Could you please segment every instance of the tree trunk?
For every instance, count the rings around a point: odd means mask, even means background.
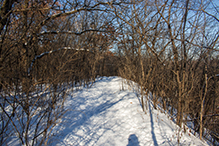
[[[204,107],[204,102],[206,97],[208,85],[207,70],[207,63],[205,66],[205,87],[204,96],[202,97],[201,95],[201,103],[200,118],[200,127],[199,131],[200,135],[200,139],[202,140],[203,132],[203,121]]]

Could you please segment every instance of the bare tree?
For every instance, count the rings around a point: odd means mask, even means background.
[[[202,138],[204,120],[204,111],[209,109],[210,104],[213,99],[206,104],[206,97],[208,92],[207,81],[209,74],[216,74],[218,73],[208,69],[214,66],[206,62],[207,67],[205,67],[203,60],[215,59],[206,54],[216,55],[218,43],[218,30],[215,29],[218,24],[217,16],[218,12],[217,8],[214,2],[210,1],[195,1],[191,0],[183,1],[161,1],[151,0],[149,1],[131,1],[133,2],[131,6],[123,5],[119,7],[117,6],[111,6],[115,15],[118,17],[121,26],[121,31],[124,36],[121,40],[119,45],[119,53],[124,55],[124,64],[120,70],[122,76],[136,81],[146,89],[146,93],[150,91],[154,93],[153,101],[158,104],[157,97],[161,98],[162,106],[166,110],[168,104],[172,109],[171,115],[176,118],[176,123],[181,127],[182,123],[188,120],[187,117],[193,117],[198,120],[198,125],[203,128],[197,128]],[[139,68],[138,73],[141,74],[134,73],[133,68]],[[134,42],[132,46],[128,45],[130,40]],[[200,103],[196,106],[192,105],[193,102]],[[194,93],[200,90],[200,96]],[[173,113],[173,109],[177,109],[177,113]],[[209,11],[210,8],[215,11]],[[200,70],[205,70],[204,72],[200,72]],[[194,110],[194,114],[190,112]],[[218,97],[215,93],[215,97],[218,98]],[[209,30],[215,30],[214,32]]]
[[[27,0],[21,1],[13,1],[5,0],[1,2],[0,25],[1,36],[0,45],[0,76],[1,102],[0,106],[1,110],[1,144],[6,144],[10,141],[12,137],[16,137],[20,144],[27,145],[46,145],[54,127],[66,111],[64,104],[66,96],[66,89],[75,83],[84,81],[85,84],[89,84],[92,78],[94,79],[96,75],[96,68],[102,52],[106,51],[113,39],[114,30],[110,21],[114,19],[113,15],[108,14],[108,3],[92,1],[76,1],[68,2],[47,0],[49,1],[31,1]],[[111,4],[119,5],[117,3],[111,2]],[[93,14],[96,18],[92,18]]]

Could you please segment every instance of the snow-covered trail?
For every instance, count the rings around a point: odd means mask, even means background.
[[[156,110],[155,111],[150,104],[148,113],[144,114],[141,108],[139,100],[136,93],[129,90],[121,90],[122,83],[121,82],[122,79],[118,77],[105,77],[101,80],[97,80],[91,88],[85,89],[72,93],[67,100],[65,107],[69,110],[62,119],[62,121],[59,125],[55,127],[52,139],[49,141],[49,145],[53,146],[55,145],[59,146],[63,145],[86,146],[137,146],[152,146],[156,145],[163,146],[170,146],[177,145],[177,137],[176,126],[173,122],[169,120],[165,114],[163,114]],[[195,137],[187,133],[181,135],[180,141],[181,145],[207,145]]]

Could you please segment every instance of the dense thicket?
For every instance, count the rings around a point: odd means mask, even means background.
[[[151,97],[155,105],[160,103],[164,110],[170,110],[170,112],[176,119],[176,123],[181,127],[183,123],[188,125],[190,121],[194,126],[194,130],[200,134],[200,139],[205,134],[209,133],[218,140],[218,114],[218,83],[219,79],[218,74],[218,29],[219,24],[218,17],[218,6],[212,1],[195,1],[189,0],[183,1],[173,0],[161,1],[152,0],[148,1],[135,1],[135,4],[129,6],[129,12],[126,7],[115,7],[115,15],[120,19],[117,21],[121,26],[118,44],[118,54],[122,57],[121,61],[122,67],[118,68],[121,76],[139,83],[141,90],[141,94],[148,93],[152,92],[153,97]],[[145,104],[142,95],[141,100],[143,108],[147,108],[147,100]]]
[[[5,145],[14,138],[19,140],[20,144],[25,145],[46,145],[49,137],[53,128],[66,111],[63,107],[68,89],[72,88],[79,85],[90,85],[98,75],[111,75],[106,71],[106,67],[110,71],[110,67],[111,63],[108,59],[110,46],[114,40],[114,29],[111,23],[112,16],[105,12],[104,3],[100,3],[92,1],[73,1],[71,2],[47,0],[49,1],[34,1],[24,0],[20,1],[6,0],[1,1],[0,26],[1,37],[0,38],[0,79],[1,101],[0,106],[1,110],[0,139],[0,145]]]
[[[219,113],[219,66],[218,47],[219,31],[218,6],[215,0],[188,0],[184,1],[176,0],[152,0],[110,1],[77,0],[69,1],[48,0],[44,1],[14,0],[2,0],[0,3],[1,7],[0,18],[0,101],[1,114],[0,135],[0,145],[7,144],[13,137],[17,137],[22,145],[46,145],[53,128],[66,111],[63,108],[67,91],[78,85],[90,86],[97,76],[107,76],[118,75],[136,82],[140,85],[142,106],[146,113],[148,101],[152,100],[156,109],[158,104],[165,110],[169,112],[179,125],[192,123],[194,130],[200,134],[200,138],[204,135],[209,134],[213,137],[212,142],[219,139],[218,131]],[[152,94],[150,99],[143,100],[145,94]]]

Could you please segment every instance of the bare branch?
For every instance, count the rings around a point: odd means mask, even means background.
[[[80,35],[87,32],[103,32],[107,33],[112,32],[116,32],[114,30],[112,31],[103,30],[95,29],[88,29],[80,32],[68,31],[44,31],[39,34],[39,35],[50,34],[69,34]]]

